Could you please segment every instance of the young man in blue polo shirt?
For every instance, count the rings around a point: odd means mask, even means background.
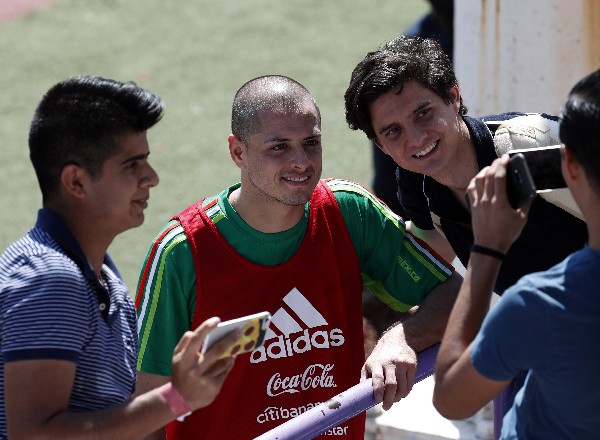
[[[51,438],[72,439],[140,438],[180,416],[213,402],[233,364],[233,359],[217,360],[234,334],[203,356],[197,354],[206,333],[218,323],[218,318],[209,319],[182,337],[173,355],[173,381],[134,398],[137,354],[137,331],[135,310],[127,289],[106,250],[116,235],[143,223],[151,187],[158,185],[158,176],[148,162],[149,150],[146,131],[159,121],[164,110],[160,98],[130,82],[124,83],[92,76],[71,78],[52,87],[41,100],[34,115],[29,134],[30,157],[41,188],[43,204],[34,227],[0,256],[0,395],[0,438]]]

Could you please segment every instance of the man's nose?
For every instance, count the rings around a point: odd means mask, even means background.
[[[404,128],[405,139],[408,147],[421,147],[427,135],[425,130],[415,124],[409,124]]]
[[[294,150],[290,162],[294,168],[298,168],[303,169],[307,167],[310,163],[307,153],[302,147],[294,148]]]
[[[152,187],[157,186],[159,182],[159,178],[157,173],[151,165],[147,164],[144,174],[140,182],[140,186],[145,187]]]

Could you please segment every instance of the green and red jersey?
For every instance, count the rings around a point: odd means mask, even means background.
[[[404,222],[362,186],[345,180],[326,180],[319,185],[314,193],[326,198],[316,203],[314,194],[300,223],[289,230],[273,234],[261,233],[250,228],[237,214],[226,198],[239,184],[203,202],[203,216],[214,231],[211,239],[200,240],[199,264],[205,266],[199,273],[211,273],[210,280],[201,279],[200,302],[197,301],[197,276],[191,244],[180,222],[174,219],[158,235],[149,251],[140,279],[137,300],[140,349],[138,369],[148,373],[169,376],[173,349],[183,333],[192,327],[192,323],[216,315],[226,319],[267,309],[275,316],[264,349],[240,358],[227,382],[235,388],[238,363],[261,365],[265,377],[247,385],[260,396],[251,409],[250,419],[258,424],[256,428],[265,431],[306,409],[358,382],[363,359],[360,308],[363,283],[394,309],[405,310],[421,302],[428,292],[452,274],[452,268],[406,231]],[[336,386],[304,399],[295,396],[295,406],[287,400],[287,391],[278,390],[277,385],[306,373],[321,368],[319,383],[325,383],[328,377]],[[236,394],[225,387],[217,400],[225,404]],[[294,364],[282,363],[281,359],[295,354]],[[330,211],[321,215],[316,207],[319,203]],[[328,362],[321,363],[311,357],[317,355]],[[288,391],[293,395],[299,390]]]

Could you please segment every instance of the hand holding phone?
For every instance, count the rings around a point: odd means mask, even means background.
[[[202,354],[208,350],[217,342],[234,330],[239,329],[243,332],[241,335],[219,358],[223,358],[244,353],[249,352],[263,345],[265,336],[270,322],[271,316],[269,312],[263,312],[219,323],[207,336],[202,347]]]

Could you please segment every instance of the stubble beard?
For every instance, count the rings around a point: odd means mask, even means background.
[[[308,195],[303,193],[299,193],[301,194],[287,195],[277,200],[285,205],[292,206],[297,206],[304,205],[309,201],[312,194]]]
[[[300,189],[292,190],[294,189],[288,189],[282,194],[277,194],[277,185],[266,187],[258,184],[261,179],[256,180],[253,173],[249,173],[247,176],[250,183],[266,202],[275,204],[280,203],[289,206],[299,206],[304,205],[309,202],[315,189],[316,184],[310,188]]]

